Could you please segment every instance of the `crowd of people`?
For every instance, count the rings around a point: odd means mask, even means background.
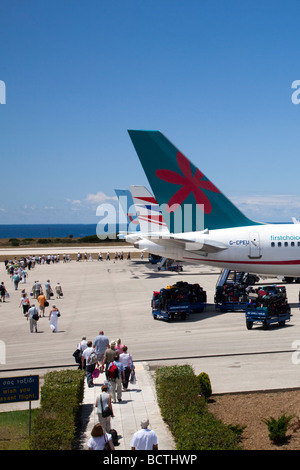
[[[93,341],[89,341],[84,337],[77,346],[74,356],[79,368],[85,370],[87,387],[93,387],[95,378],[103,374],[103,382],[100,393],[96,400],[95,405],[99,423],[94,426],[88,444],[88,449],[97,450],[106,448],[112,450],[118,443],[117,433],[111,429],[111,420],[114,416],[113,405],[122,401],[122,394],[128,391],[130,384],[135,384],[135,368],[132,357],[126,345],[122,344],[121,340],[110,341],[101,330]],[[59,255],[50,255],[48,256],[40,256],[22,257],[21,259],[5,260],[5,268],[15,291],[20,292],[21,296],[19,305],[24,317],[28,321],[30,333],[38,332],[38,320],[43,317],[48,317],[50,329],[54,333],[58,331],[58,320],[61,315],[60,309],[55,305],[57,300],[63,297],[62,285],[58,282],[52,287],[50,279],[43,283],[38,280],[34,280],[28,289],[28,280],[34,276],[33,272],[36,265],[58,263],[62,260]],[[131,449],[140,450],[157,449],[158,443],[156,433],[148,428],[150,422],[146,420],[141,421],[141,429],[132,436]],[[10,295],[4,281],[0,282],[0,302],[6,302]],[[123,260],[124,256],[122,252],[114,254],[114,260]],[[63,262],[70,262],[71,258],[63,255]],[[83,259],[92,261],[92,255],[88,258],[86,252]],[[110,253],[106,252],[106,260],[110,262]],[[98,254],[98,260],[103,261],[102,253]],[[82,257],[78,257],[78,261],[82,261]],[[126,259],[131,259],[129,253]],[[49,313],[45,313],[49,307]]]
[[[28,272],[33,270],[36,264],[45,264],[56,263],[60,260],[59,255],[47,255],[49,256],[29,257],[22,257],[21,259],[5,260],[4,264],[7,272],[13,284],[15,292],[19,290],[19,285],[22,284],[21,297],[19,306],[22,310],[24,317],[29,323],[29,328],[31,333],[38,332],[37,323],[40,318],[46,316],[46,307],[51,307],[48,315],[50,329],[53,333],[57,332],[58,319],[61,314],[59,309],[53,303],[53,299],[60,299],[64,296],[61,284],[58,281],[53,288],[49,279],[43,285],[39,280],[35,280],[28,292],[25,286],[27,286]],[[0,301],[5,302],[10,296],[9,292],[3,280],[0,285]],[[52,307],[49,306],[52,299]]]
[[[78,252],[77,254],[76,261],[79,262],[84,260],[85,261],[92,261],[94,260],[93,255],[92,253],[88,254],[86,251],[82,256],[82,253]],[[105,257],[106,262],[107,261],[111,261],[112,257],[109,251],[104,254],[103,256],[102,252],[100,252],[96,255],[96,259],[99,261],[103,261]],[[115,252],[113,258],[116,262],[118,260],[124,261],[124,255],[123,251],[119,252]],[[132,259],[131,258],[130,252],[128,252],[126,256],[127,261],[128,260]]]
[[[94,426],[88,444],[88,448],[92,450],[114,449],[114,446],[118,444],[116,431],[111,429],[111,420],[114,416],[113,405],[122,401],[122,393],[127,392],[130,383],[135,383],[135,368],[132,356],[128,351],[128,347],[122,343],[120,337],[115,341],[110,341],[102,329],[92,342],[85,337],[77,344],[77,348],[73,354],[77,363],[79,368],[85,370],[86,375],[87,387],[94,387],[94,380],[103,372],[103,383],[101,388],[101,392],[96,399],[95,405],[99,422]],[[152,430],[148,429],[149,424],[149,420],[142,420],[141,425],[141,429],[132,436],[131,445],[131,450],[151,450],[159,448],[156,433]]]

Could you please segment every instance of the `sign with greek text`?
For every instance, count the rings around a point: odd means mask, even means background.
[[[29,375],[31,376],[0,378],[0,405],[2,404],[9,403],[25,401],[33,401],[39,399],[39,376]]]

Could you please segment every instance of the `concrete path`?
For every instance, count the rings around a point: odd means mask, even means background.
[[[148,418],[150,422],[149,428],[154,430],[158,436],[159,450],[170,450],[175,449],[174,443],[172,437],[168,428],[162,419],[156,397],[155,386],[146,362],[135,363],[136,377],[137,380],[135,385],[129,385],[128,391],[122,393],[122,401],[112,405],[115,417],[112,420],[112,428],[117,431],[119,439],[119,445],[114,450],[130,450],[130,444],[132,436],[140,428],[141,419]],[[81,447],[83,450],[87,449],[87,442],[90,437],[93,426],[98,422],[97,411],[95,407],[96,399],[101,391],[101,386],[105,378],[105,374],[100,374],[98,378],[94,380],[94,388],[88,388],[85,381],[84,401],[82,406],[84,414],[84,420],[86,424],[86,428],[81,438]]]

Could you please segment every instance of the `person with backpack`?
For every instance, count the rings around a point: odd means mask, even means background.
[[[97,356],[95,353],[95,349],[94,349],[92,341],[88,341],[87,343],[87,347],[83,350],[81,358],[82,362],[82,367],[84,366],[84,362],[85,360],[86,368],[85,366],[86,372],[86,377],[87,383],[89,388],[94,386],[93,381],[93,377],[92,375],[98,363]]]
[[[110,364],[114,359],[114,358],[116,351],[115,347],[116,343],[113,341],[107,346],[102,363],[102,370],[104,370],[107,382],[109,379],[108,372],[108,368]]]
[[[125,369],[123,364],[119,360],[119,353],[116,351],[114,361],[109,364],[108,369],[108,378],[111,385],[111,394],[113,403],[116,403],[116,397],[119,402],[122,401],[122,384],[125,380]]]

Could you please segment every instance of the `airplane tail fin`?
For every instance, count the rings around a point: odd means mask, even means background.
[[[130,186],[130,190],[135,208],[141,228],[141,232],[145,233],[152,232],[157,232],[168,231],[166,223],[164,220],[158,204],[154,197],[146,187],[142,186],[133,185]]]
[[[234,227],[260,225],[259,221],[255,222],[248,218],[197,168],[159,131],[128,130],[129,134],[154,194],[156,200],[159,205],[170,232],[188,232],[209,229],[209,230]]]
[[[125,189],[114,189],[117,196],[119,204],[119,210],[121,209],[122,213],[120,218],[123,220],[122,227],[119,227],[121,231],[133,232],[140,231],[140,226],[136,212],[132,196],[130,191]]]

